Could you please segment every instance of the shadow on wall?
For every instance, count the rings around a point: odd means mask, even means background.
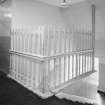
[[[9,73],[9,55],[10,41],[10,37],[8,36],[0,36],[0,70],[6,73]]]
[[[4,11],[0,11],[0,70],[4,72],[5,73],[9,73],[9,56],[10,42],[10,33],[11,23],[11,19],[10,18],[5,16],[5,14],[8,14],[8,12]]]

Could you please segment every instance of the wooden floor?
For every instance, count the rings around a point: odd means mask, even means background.
[[[90,104],[86,104],[88,103],[82,104],[84,103],[75,102],[68,100],[64,99],[60,99],[55,96],[53,96],[49,98],[45,99],[41,99],[40,97],[35,94],[34,94],[25,88],[18,84],[18,83],[11,79],[6,77],[6,75],[1,72],[0,73],[0,105],[92,105]]]

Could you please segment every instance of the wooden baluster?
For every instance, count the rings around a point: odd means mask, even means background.
[[[16,64],[15,62],[16,69],[15,69],[18,73],[18,80],[21,84],[20,80],[21,82],[21,74],[20,70],[21,72],[20,67],[21,62],[20,61],[20,57],[17,55],[15,55],[16,59],[15,57]]]
[[[47,44],[48,48],[47,47],[48,50],[48,56],[52,55],[51,54],[51,45],[52,47],[51,42],[51,38],[50,27],[48,25],[47,29],[48,39],[48,44],[47,42],[48,46]]]
[[[24,84],[24,74],[23,61],[23,57],[21,56],[17,56],[18,58],[18,66],[17,64],[20,74],[20,79],[19,79],[21,84],[25,85]]]
[[[31,88],[31,83],[32,79],[31,81],[32,73],[32,61],[30,59],[29,63],[30,62],[29,66],[30,64],[29,69],[29,87],[31,90],[32,86]],[[39,70],[40,72],[40,69]]]
[[[17,70],[16,65],[16,56],[15,54],[14,61],[15,61],[14,66],[13,78],[15,79],[14,76],[16,68]]]
[[[30,36],[30,53],[32,53],[32,43],[33,33],[31,33]]]
[[[90,61],[89,52],[88,55],[88,73],[90,70]]]
[[[56,89],[56,58],[54,58],[54,86]]]
[[[88,29],[87,41],[88,46],[87,44],[88,50],[90,50],[90,36],[89,31]]]
[[[14,41],[14,48],[15,52],[17,50],[16,47],[17,49],[16,42],[17,42],[16,39],[16,32],[15,30]]]
[[[65,56],[65,81],[68,81],[68,58],[69,57]]]
[[[40,31],[40,55],[42,55],[43,54],[42,49],[43,49],[42,46],[42,35]]]
[[[22,81],[23,83],[22,78],[22,57],[20,57],[22,56],[18,57],[18,59],[19,57],[18,62],[20,62],[19,66],[21,67],[19,68],[20,70],[20,83],[23,84]]]
[[[76,64],[77,66],[76,61],[76,54],[74,54],[74,66],[73,64],[74,68],[74,77],[76,77]]]
[[[68,55],[68,81],[70,78],[70,55]]]
[[[49,54],[49,53],[48,50],[49,52],[48,46],[49,42],[48,33],[48,26],[46,30],[46,27],[44,27],[44,31],[45,43],[45,55],[48,56]]]
[[[78,75],[78,54],[74,55],[76,56],[75,60],[76,58],[76,68],[75,66],[76,74],[76,78]]]
[[[70,51],[70,47],[69,36],[70,38],[69,33],[69,29],[67,29],[67,53],[71,52]]]
[[[32,37],[32,43],[31,41],[32,47],[31,46],[32,50],[32,53],[34,53],[34,48],[35,46],[34,41],[35,43],[34,34],[33,32]]]
[[[11,78],[13,74],[14,66],[13,67],[14,64],[14,60],[13,62],[14,57],[12,53],[11,56]]]
[[[63,33],[64,39],[64,53],[66,53],[66,29],[64,27],[64,35]]]
[[[17,55],[14,55],[14,62],[15,60],[14,65],[14,72],[15,74],[17,70],[17,79],[19,82],[19,69],[17,69],[17,66],[19,66],[17,62]],[[14,79],[15,79],[15,78],[14,77]]]
[[[90,51],[90,46],[91,42],[90,41],[90,32],[88,30],[88,37],[87,35],[88,44],[88,48]]]
[[[79,38],[80,36],[79,46],[79,48],[80,46],[79,51],[81,51],[81,47],[82,43],[81,33],[82,33],[80,29],[80,31]]]
[[[82,35],[83,37],[82,33],[82,29],[81,31],[81,41],[80,43],[81,47],[80,49],[82,52],[83,48],[83,39]]]
[[[93,60],[95,59],[91,57],[93,57],[91,52],[90,55],[90,69],[92,72],[94,67],[93,66],[95,65],[92,65],[92,60]]]
[[[48,28],[46,33],[44,33],[45,46],[45,56],[48,56]]]
[[[74,49],[73,42],[74,44],[73,39],[73,34],[74,36],[73,32],[73,29],[71,29],[71,41],[70,39],[71,43],[70,45],[72,45],[70,47],[72,52],[74,50],[73,47]]]
[[[82,55],[80,53],[80,76],[82,72]]]
[[[47,65],[48,66],[47,69],[47,89],[50,90],[51,84],[50,86],[51,81],[50,74],[50,60],[48,60]]]
[[[85,71],[87,74],[87,52],[85,55]]]
[[[31,78],[31,88],[33,91],[34,83],[34,61],[32,61],[32,65]]]
[[[63,47],[63,31],[62,28],[60,33],[61,37],[61,53],[63,53],[63,49],[62,51]]]
[[[16,41],[16,50],[19,51],[19,41],[18,43],[19,39],[18,41],[19,37],[19,30],[17,30]]]
[[[48,33],[49,41],[49,46],[48,47],[49,51],[47,52],[49,52],[49,56],[53,54],[53,42],[52,44],[53,40],[53,33],[51,31],[51,27],[49,25],[48,29]]]
[[[33,90],[37,89],[36,88],[36,83],[37,85],[36,81],[37,83],[36,78],[37,73],[36,70],[37,72],[36,67],[36,63],[34,61],[33,68]]]
[[[78,75],[80,75],[80,54],[78,54]]]
[[[17,64],[16,66],[17,62],[16,59],[16,55],[14,55],[14,65],[13,76],[14,80],[15,79],[15,75],[17,68]]]
[[[64,83],[66,80],[66,57],[64,55]]]
[[[84,73],[86,73],[86,52],[84,55]]]
[[[16,51],[16,31],[15,29],[14,38],[14,51]]]
[[[25,35],[23,30],[22,42],[23,40],[23,52],[25,52]]]
[[[88,54],[86,52],[86,72],[88,72]]]
[[[72,79],[74,76],[74,55],[72,55]]]
[[[68,79],[72,79],[72,53],[70,56],[70,78]]]
[[[25,48],[26,48],[25,52],[28,52],[28,36],[26,32],[25,35],[26,33],[25,37],[26,35],[25,40]]]
[[[20,78],[22,85],[23,83],[23,67],[22,56],[20,56],[20,60],[18,62],[20,61],[21,62],[20,67],[21,79]]]
[[[37,48],[38,46],[37,43],[38,45],[37,40],[37,36],[38,36],[36,32],[35,35],[35,54],[37,54]],[[43,40],[43,39],[42,38],[42,40]]]
[[[25,35],[23,30],[22,34],[23,33],[21,38],[23,46],[23,50],[21,51],[25,52]]]
[[[89,71],[91,71],[91,53],[89,53]]]
[[[14,30],[11,31],[13,31],[12,34],[13,32],[13,38],[12,36],[13,40],[13,50],[14,52]]]
[[[42,79],[40,85],[42,85],[42,88],[41,86],[42,90],[42,93],[45,93],[46,91],[46,64],[45,63],[47,62],[42,62],[41,65],[42,70],[41,68],[42,72]]]
[[[89,51],[89,73],[91,70],[91,53]]]
[[[54,54],[58,53],[57,52],[57,31],[55,26],[54,28]]]
[[[24,62],[24,57],[22,57],[22,71],[23,75],[22,73],[23,79],[23,84],[25,87],[24,77],[25,79],[24,74],[24,69],[25,71],[24,65],[25,67]]]
[[[40,25],[38,28],[38,46],[39,44],[38,49],[38,55],[41,55],[41,39],[42,31],[42,27]],[[45,34],[45,33],[44,32],[44,34]]]
[[[67,53],[67,39],[68,41],[67,36],[67,28],[65,28],[65,35],[64,33],[65,39],[65,53]]]
[[[30,33],[28,33],[28,51],[30,54]]]
[[[14,58],[15,63],[14,64],[13,76],[14,80],[15,79],[16,67],[16,55]]]
[[[13,43],[14,45],[13,40],[13,32],[11,30],[11,50],[13,50]]]
[[[71,51],[71,40],[69,39],[71,39],[70,28],[68,34],[69,46],[68,45],[69,49],[68,53],[72,52]]]
[[[84,72],[84,55],[82,53],[82,75]]]
[[[15,29],[14,38],[14,51],[16,51],[16,31]]]
[[[36,68],[37,72],[36,73],[37,87],[39,89],[40,84],[41,86],[40,77],[40,71],[38,70],[41,70],[39,64],[37,62]],[[42,68],[44,72],[44,76],[43,78],[44,82],[45,85],[45,71],[44,71],[45,69],[45,65],[43,63],[42,67],[44,68]]]
[[[36,51],[36,33],[34,33],[33,38],[33,52],[35,55]]]
[[[61,83],[61,56],[59,59],[59,86]]]
[[[27,86],[29,87],[30,82],[29,81],[30,68],[30,63],[29,59],[28,59],[27,72]]]
[[[41,35],[44,35],[44,40],[45,38],[45,34],[42,28],[44,27],[39,26],[38,29],[38,55],[42,54],[41,53],[41,43],[40,38],[41,40]],[[45,54],[45,51],[44,52]]]
[[[64,81],[64,61],[62,56],[61,58],[61,83],[65,82]]]
[[[20,47],[24,46],[21,44],[23,43],[21,38],[22,36],[23,35],[19,33],[18,38],[18,48],[19,46],[18,51],[22,51],[24,49]]]
[[[59,28],[59,44],[58,42],[59,46],[59,54],[61,54],[61,46],[62,48],[61,43],[61,28]]]
[[[13,73],[15,68],[14,67],[14,63],[15,63],[14,59],[14,55],[12,55],[12,79],[13,77]]]
[[[21,42],[20,37],[22,34],[21,35],[21,30],[18,30],[17,41],[17,47],[18,49],[16,50],[20,51],[21,49],[20,50]]]

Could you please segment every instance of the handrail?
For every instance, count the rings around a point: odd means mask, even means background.
[[[46,61],[51,59],[63,57],[76,54],[83,54],[86,53],[84,54],[88,53],[93,52],[93,50],[89,50],[79,51],[75,51],[67,53],[57,54],[49,56],[44,56],[36,54],[25,52],[17,51],[9,50],[10,54],[15,54],[26,57],[37,60],[37,61],[41,62]]]
[[[36,54],[33,54],[25,52],[15,51],[9,50],[10,55],[11,54],[14,54],[25,57],[33,59],[39,62],[40,63],[44,61],[43,57]]]

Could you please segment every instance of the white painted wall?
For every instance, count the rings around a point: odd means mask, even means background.
[[[101,57],[103,58],[100,58],[99,71],[99,83],[98,90],[105,92],[105,58]]]
[[[34,0],[14,0],[12,9],[13,15],[13,26],[16,26],[23,25],[24,27],[31,26],[43,25],[50,24],[62,24],[62,19],[60,15],[59,8],[57,7],[51,6]]]
[[[9,73],[9,56],[10,42],[10,31],[11,23],[11,19],[5,16],[5,14],[8,14],[9,12],[5,10],[4,12],[1,8],[0,10],[0,71],[2,71],[6,73]]]
[[[16,26],[20,24],[31,26],[40,25],[51,24],[55,24],[60,25],[65,24],[70,25],[75,23],[76,24],[86,24],[84,23],[88,24],[91,23],[91,5],[88,3],[82,3],[79,5],[77,5],[77,4],[68,8],[61,8],[42,3],[36,0],[37,1],[33,0],[28,1],[30,0],[14,0],[13,5],[13,10],[12,8],[13,16],[13,25]]]

